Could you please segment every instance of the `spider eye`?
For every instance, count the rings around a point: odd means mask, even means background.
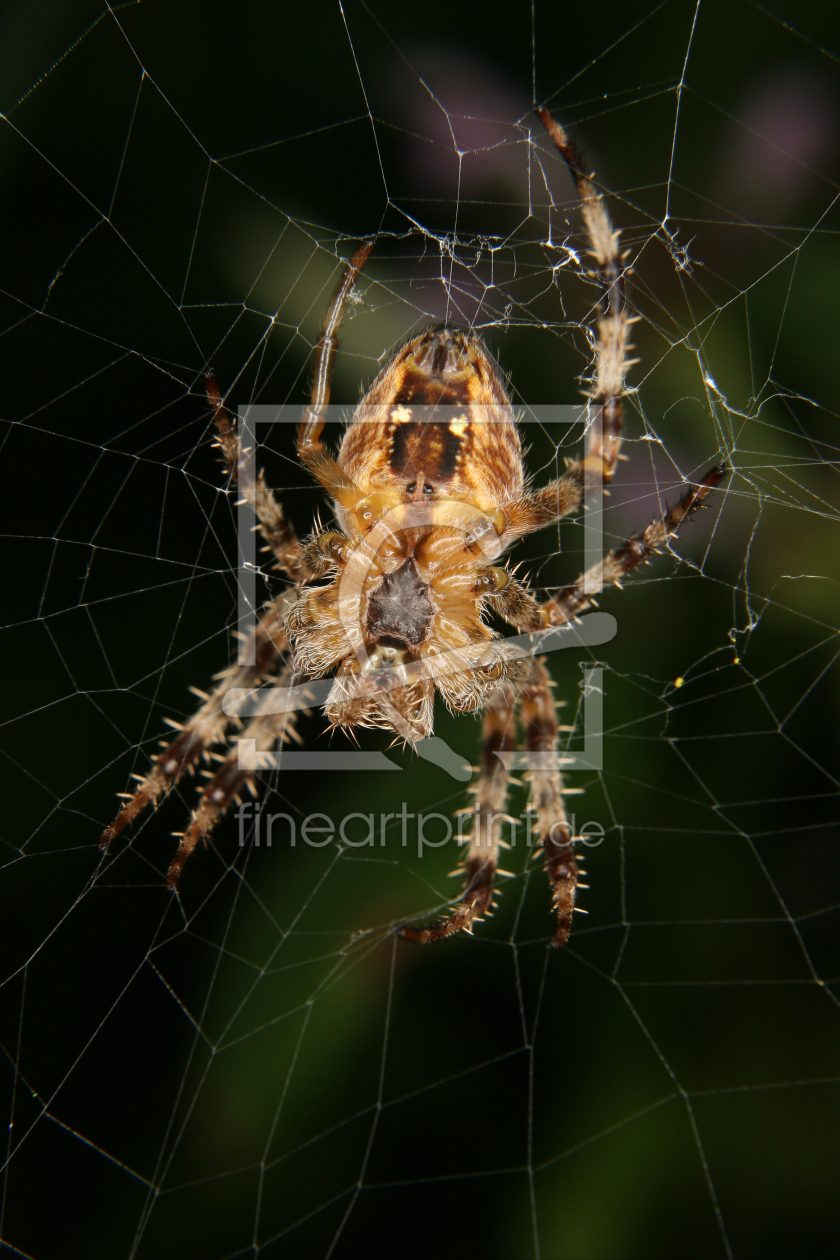
[[[425,496],[432,496],[435,492],[435,487],[429,484],[425,484],[423,488],[423,492]]]

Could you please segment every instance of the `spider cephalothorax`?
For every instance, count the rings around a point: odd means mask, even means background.
[[[375,725],[392,729],[411,742],[431,734],[434,688],[457,710],[475,709],[508,678],[514,664],[482,618],[486,602],[507,590],[508,601],[516,595],[528,629],[545,624],[536,604],[505,570],[492,565],[515,535],[507,526],[522,510],[524,483],[519,434],[498,368],[475,335],[445,326],[429,330],[403,347],[366,393],[346,432],[335,466],[354,488],[325,481],[337,502],[336,514],[343,532],[321,534],[308,545],[315,573],[335,575],[330,585],[304,589],[285,617],[297,669],[311,677],[339,670],[326,710],[334,726]],[[561,492],[570,499],[580,498],[579,477],[571,471]]]
[[[500,561],[510,544],[579,508],[591,482],[610,482],[619,457],[627,345],[624,270],[614,230],[573,145],[546,110],[539,114],[576,181],[593,256],[605,289],[599,318],[587,453],[545,488],[527,488],[519,432],[501,371],[479,338],[468,330],[441,324],[404,344],[374,381],[351,418],[336,458],[321,443],[341,317],[373,244],[363,244],[344,271],[318,340],[312,398],[298,429],[297,454],[332,499],[338,526],[301,543],[241,443],[211,373],[207,389],[226,466],[256,513],[262,535],[294,588],[270,604],[260,618],[247,664],[234,665],[164,752],[101,839],[104,848],[148,804],[154,804],[225,735],[228,719],[222,702],[227,692],[333,676],[325,711],[333,727],[381,726],[413,746],[432,734],[435,691],[456,712],[484,710],[484,751],[475,792],[478,807],[464,862],[466,887],[446,919],[434,928],[401,928],[403,935],[426,943],[470,927],[490,907],[508,784],[505,762],[495,754],[514,748],[517,719],[531,758],[529,798],[557,912],[556,945],[566,942],[579,874],[556,755],[557,723],[549,676],[540,658],[515,650],[485,623],[488,609],[522,632],[567,624],[602,590],[651,556],[721,480],[726,469],[717,466],[667,513],[564,589],[540,603]],[[250,778],[234,751],[211,775],[169,870],[169,884],[174,885],[186,860]],[[282,704],[258,710],[241,733],[254,749],[267,751],[295,736],[293,717]]]

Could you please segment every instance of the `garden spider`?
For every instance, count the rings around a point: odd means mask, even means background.
[[[619,458],[628,340],[624,268],[613,226],[572,142],[546,109],[537,112],[576,182],[588,239],[605,291],[598,321],[587,455],[546,486],[532,491],[526,486],[519,433],[500,370],[476,334],[447,325],[431,328],[403,346],[372,383],[346,430],[336,459],[321,444],[342,315],[374,242],[363,243],[344,271],[317,342],[312,396],[298,430],[297,455],[333,500],[339,530],[319,530],[302,544],[236,433],[212,373],[207,376],[207,391],[227,472],[255,511],[263,537],[294,589],[267,605],[254,632],[250,665],[233,665],[145,776],[100,840],[104,850],[147,804],[154,805],[224,737],[229,723],[222,701],[228,691],[334,676],[325,710],[332,727],[382,726],[413,747],[432,732],[435,689],[454,712],[484,711],[484,742],[477,786],[475,819],[463,863],[466,886],[445,920],[434,927],[400,929],[408,939],[427,943],[472,927],[490,907],[508,784],[507,769],[497,753],[513,749],[517,715],[522,720],[524,747],[535,756],[526,777],[557,918],[554,944],[563,946],[569,934],[579,873],[556,759],[557,724],[549,674],[540,658],[513,651],[482,619],[488,607],[521,632],[568,624],[605,588],[651,557],[725,476],[725,465],[715,467],[665,514],[567,587],[540,604],[507,568],[492,562],[516,540],[557,521],[581,506],[590,484],[609,483]],[[198,841],[204,841],[250,776],[234,750],[210,776],[167,874],[172,887]],[[251,718],[241,735],[264,753],[296,736],[293,714],[262,711]],[[432,408],[432,419],[420,419],[420,408]]]

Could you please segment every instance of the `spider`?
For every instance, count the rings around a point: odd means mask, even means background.
[[[722,463],[685,491],[675,506],[568,586],[540,603],[509,568],[494,562],[520,537],[548,526],[581,506],[591,483],[610,482],[619,458],[629,341],[624,268],[616,231],[571,139],[545,108],[537,112],[576,183],[589,245],[603,287],[589,404],[593,416],[586,455],[543,488],[529,489],[524,476],[520,436],[500,369],[475,333],[447,324],[430,328],[404,345],[376,377],[347,426],[337,458],[322,443],[340,322],[374,242],[366,241],[349,261],[327,312],[315,352],[314,384],[296,436],[298,457],[332,499],[339,529],[320,529],[302,543],[239,438],[211,372],[205,380],[226,472],[255,511],[264,540],[293,588],[265,608],[254,632],[250,665],[234,664],[161,754],[100,839],[102,848],[209,754],[222,763],[209,776],[167,874],[172,887],[197,843],[206,838],[249,778],[235,751],[221,756],[208,751],[225,738],[224,694],[231,688],[253,689],[333,676],[325,712],[333,728],[386,728],[411,747],[432,734],[435,690],[456,713],[483,711],[483,750],[475,789],[477,807],[463,862],[464,890],[442,922],[428,927],[401,927],[401,936],[426,944],[468,930],[491,908],[500,839],[497,828],[509,787],[507,769],[496,753],[513,749],[517,717],[521,722],[524,748],[535,754],[526,778],[556,915],[555,946],[568,940],[579,874],[555,751],[558,729],[550,675],[541,659],[514,651],[484,623],[489,609],[523,633],[560,626],[574,620],[597,593],[652,557],[728,472]],[[242,732],[261,751],[297,737],[293,714],[257,712]]]

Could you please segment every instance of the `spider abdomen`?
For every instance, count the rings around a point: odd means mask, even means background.
[[[480,339],[465,330],[443,325],[431,328],[406,343],[368,389],[346,431],[338,459],[340,467],[366,494],[375,488],[396,487],[408,498],[423,501],[433,494],[464,499],[486,512],[520,496],[523,490],[522,451],[515,417],[500,369]]]

